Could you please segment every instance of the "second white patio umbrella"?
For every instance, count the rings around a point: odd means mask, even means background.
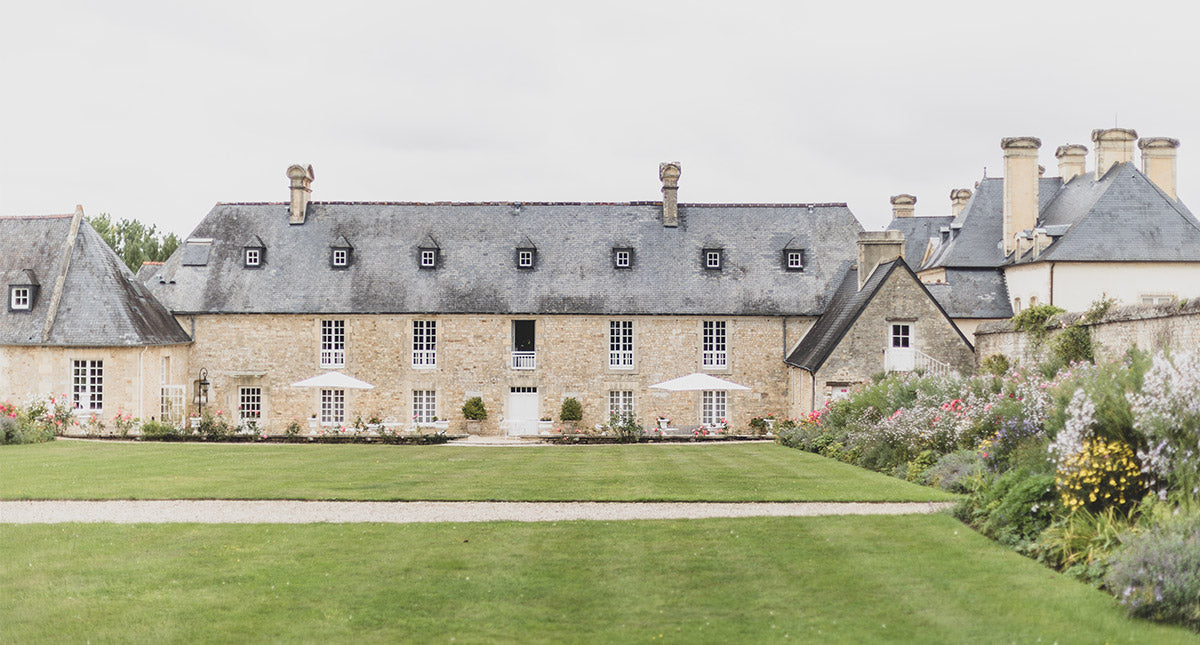
[[[366,382],[339,372],[330,371],[292,384],[292,387],[304,387],[338,389],[374,389],[373,385]]]
[[[672,391],[708,391],[721,390],[725,391],[750,390],[748,387],[704,373],[693,373],[688,375],[675,378],[664,382],[649,386],[652,389],[658,389]]]

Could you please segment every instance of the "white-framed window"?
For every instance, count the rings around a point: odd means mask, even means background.
[[[1139,299],[1140,304],[1145,305],[1165,304],[1173,302],[1176,297],[1171,294],[1140,294]]]
[[[103,360],[74,360],[72,378],[72,404],[75,409],[84,410],[103,410]]]
[[[436,366],[436,321],[413,320],[413,343],[412,364],[414,368],[431,368]]]
[[[1013,303],[1013,310],[1014,314],[1020,313],[1021,309],[1021,298],[1014,298]]]
[[[891,326],[891,347],[896,348],[909,348],[911,340],[911,329],[909,324],[905,323],[893,323]]]
[[[322,367],[345,367],[345,320],[321,320],[321,347],[320,362]]]
[[[238,394],[238,416],[241,421],[257,421],[261,419],[262,407],[262,391],[261,387],[240,387]]]
[[[610,369],[634,369],[633,321],[610,321],[610,331],[609,336],[610,340],[609,363]]]
[[[704,267],[707,269],[720,269],[722,265],[722,251],[719,249],[704,249]]]
[[[423,268],[435,268],[437,264],[438,253],[436,249],[424,248],[420,250],[420,266]]]
[[[244,262],[246,267],[256,267],[261,265],[261,249],[252,247],[244,249]]]
[[[31,287],[13,287],[10,292],[10,308],[14,310],[27,310],[31,308]]]
[[[417,423],[433,423],[436,419],[436,390],[413,390],[413,420]]]
[[[703,321],[702,330],[702,366],[708,368],[725,368],[727,364],[726,325],[725,321]]]
[[[342,248],[336,248],[332,250],[332,265],[335,267],[344,267],[348,266],[349,260],[349,253],[348,249]]]
[[[630,268],[632,265],[633,250],[629,248],[617,248],[613,250],[613,264],[615,268],[621,269]]]
[[[609,392],[609,419],[615,416],[619,419],[633,418],[634,414],[633,392],[625,390],[614,390]]]
[[[532,268],[534,265],[534,251],[530,249],[518,249],[518,267],[523,268]]]
[[[320,419],[322,424],[339,424],[345,422],[345,391],[342,389],[321,389],[321,415]]]
[[[785,250],[785,266],[788,271],[799,271],[803,269],[804,265],[804,255],[802,250],[789,250]]]
[[[727,392],[719,390],[702,391],[702,406],[701,423],[705,425],[725,425],[727,416],[726,411]]]

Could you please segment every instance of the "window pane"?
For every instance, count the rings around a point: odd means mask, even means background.
[[[436,392],[432,390],[413,390],[413,420],[417,423],[431,423],[435,421],[436,417]]]
[[[702,365],[706,367],[723,367],[727,366],[726,353],[726,327],[724,321],[703,321]]]
[[[326,367],[343,367],[345,363],[345,322],[341,320],[326,320],[321,322],[321,366]]]
[[[345,399],[344,390],[339,389],[325,390],[321,390],[321,422],[329,424],[343,423],[345,419]]]
[[[413,321],[413,354],[412,363],[414,367],[431,367],[436,366],[436,321],[419,321]]]

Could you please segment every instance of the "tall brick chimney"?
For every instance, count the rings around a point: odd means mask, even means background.
[[[894,218],[910,218],[914,216],[915,206],[917,199],[915,196],[908,194],[901,194],[890,197],[890,202],[892,206]]]
[[[1092,139],[1095,144],[1096,166],[1095,170],[1097,180],[1103,177],[1112,166],[1121,163],[1133,161],[1133,143],[1138,137],[1136,131],[1131,129],[1112,128],[1092,130]]]
[[[1058,167],[1059,175],[1064,184],[1068,182],[1075,177],[1085,174],[1087,149],[1085,146],[1077,144],[1069,144],[1057,147],[1055,154],[1058,161]]]
[[[678,227],[678,208],[677,203],[678,181],[681,174],[681,164],[677,162],[660,162],[659,174],[662,185],[663,201],[662,221],[664,227]]]
[[[1016,248],[1015,234],[1035,227],[1038,214],[1038,150],[1041,144],[1040,139],[1033,137],[1011,137],[1002,139],[1001,147],[1004,152],[1005,171],[1003,201],[1003,240],[1005,256],[1011,254]]]
[[[962,211],[972,195],[972,190],[964,188],[960,188],[951,190],[950,195],[953,216],[957,217]]]
[[[878,265],[898,258],[903,259],[904,255],[905,238],[903,232],[894,230],[884,231],[863,231],[858,234],[858,261],[857,265],[858,279],[858,288],[860,291]]]
[[[1143,173],[1174,200],[1178,200],[1176,189],[1176,166],[1177,150],[1180,144],[1177,139],[1161,137],[1143,138],[1138,141],[1138,146],[1141,150]]]
[[[287,170],[287,176],[290,180],[291,198],[289,224],[304,224],[311,191],[311,183],[314,178],[313,168],[310,164],[307,168],[300,165],[292,165]]]

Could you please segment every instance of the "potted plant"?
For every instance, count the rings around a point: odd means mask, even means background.
[[[463,415],[466,420],[466,429],[469,434],[480,434],[481,422],[487,418],[486,410],[481,397],[476,396],[467,399],[462,408]]]
[[[560,419],[568,431],[572,431],[577,429],[579,423],[582,419],[582,407],[579,401],[573,397],[568,397],[563,400],[560,411]]]

